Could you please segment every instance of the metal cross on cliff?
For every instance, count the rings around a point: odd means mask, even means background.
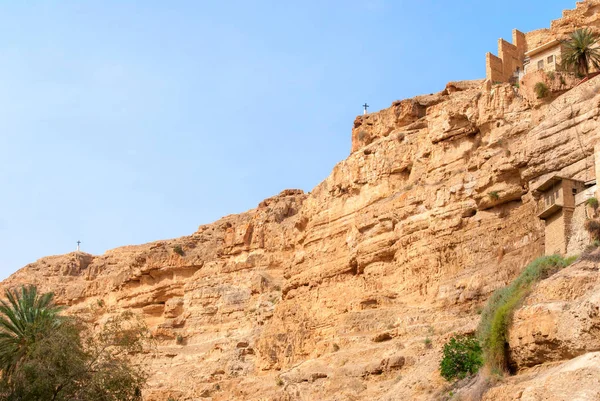
[[[77,252],[81,251],[80,250],[80,247],[81,241],[78,240],[77,243]]]
[[[364,109],[364,115],[368,114],[367,113],[367,110],[369,106],[365,101],[365,104],[363,105]]]

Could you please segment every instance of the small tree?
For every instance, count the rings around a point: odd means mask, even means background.
[[[11,298],[21,305],[19,310],[29,310],[24,306],[32,303],[28,300],[40,299],[48,302],[37,302],[36,305],[45,304],[50,311],[37,314],[55,316],[51,319],[31,319],[31,316],[16,314],[10,315],[10,310],[0,309],[0,318],[8,318],[16,326],[21,327],[23,322],[37,321],[42,323],[24,331],[36,334],[26,338],[26,353],[19,352],[19,348],[9,347],[2,349],[10,368],[3,371],[0,377],[0,399],[8,401],[70,401],[74,400],[131,401],[141,400],[141,390],[147,377],[141,366],[132,363],[130,356],[143,350],[147,333],[146,326],[131,313],[126,313],[110,319],[97,334],[87,330],[82,322],[74,318],[60,317],[55,314],[56,308],[50,302],[52,295],[45,294],[38,297],[36,287],[22,287],[21,295]],[[10,334],[11,329],[2,324],[0,331],[3,335]],[[29,309],[32,315],[35,309]]]
[[[9,374],[30,351],[30,349],[43,334],[58,327],[62,321],[58,314],[61,308],[53,304],[53,293],[39,295],[35,286],[23,286],[19,289],[5,290],[6,300],[0,300],[0,369]]]
[[[564,42],[564,50],[562,58],[562,67],[568,70],[574,69],[577,73],[585,76],[589,76],[589,71],[590,65],[600,71],[600,50],[598,47],[598,36],[588,28],[575,30],[571,35],[570,39]]]
[[[440,373],[446,380],[450,381],[456,378],[461,379],[469,375],[475,374],[483,364],[482,349],[478,341],[475,337],[468,335],[454,335],[449,342],[444,345],[443,350],[443,357],[440,363]]]
[[[180,245],[177,245],[173,247],[173,251],[177,254],[184,257],[185,253],[183,249]]]
[[[538,99],[544,98],[548,96],[549,92],[549,90],[545,83],[541,82],[537,82],[534,87],[534,90]]]

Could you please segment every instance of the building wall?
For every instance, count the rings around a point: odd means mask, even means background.
[[[587,205],[587,200],[595,195],[597,187],[593,186],[576,195],[575,207],[571,221],[570,228],[570,233],[567,246],[567,255],[574,255],[582,252],[590,242],[590,236],[584,226],[587,219],[593,217],[593,209]]]
[[[503,82],[503,69],[502,60],[496,56],[490,53],[486,53],[486,78],[493,82]]]
[[[562,60],[562,48],[559,44],[558,46],[548,49],[536,54],[530,58],[530,62],[525,66],[525,73],[529,73],[542,69],[546,71],[555,71],[560,70],[560,64]],[[548,63],[548,57],[553,56],[553,61]],[[543,64],[542,68],[539,68],[538,64],[542,60]]]
[[[523,67],[522,61],[523,59],[523,55],[520,55],[517,46],[510,43],[502,39],[499,39],[498,44],[498,53],[499,57],[502,61],[503,69],[503,82],[506,82],[510,80],[517,68],[522,69]]]
[[[512,42],[517,48],[519,56],[519,59],[522,60],[526,51],[528,50],[527,47],[527,42],[525,33],[521,32],[517,29],[513,29],[512,34]]]
[[[493,82],[508,82],[513,75],[517,68],[523,69],[522,61],[527,47],[526,35],[515,29],[513,32],[513,42],[512,44],[502,39],[498,39],[498,57],[488,52],[486,55],[486,78]]]
[[[545,234],[545,255],[560,254],[565,254],[566,250],[565,231],[565,222],[563,212],[562,210],[546,219]]]

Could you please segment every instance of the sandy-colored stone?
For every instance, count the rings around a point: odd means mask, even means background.
[[[537,217],[538,203],[530,188],[554,174],[586,181],[594,177],[594,148],[600,139],[599,77],[544,101],[529,98],[509,84],[494,85],[481,81],[452,82],[439,93],[396,102],[389,109],[356,118],[352,132],[352,153],[308,194],[292,189],[261,202],[255,209],[202,226],[191,236],[110,250],[100,257],[79,253],[44,258],[21,269],[1,284],[6,288],[29,282],[56,293],[59,302],[69,306],[69,312],[97,322],[126,308],[143,316],[157,340],[157,354],[143,356],[151,373],[144,399],[162,401],[170,397],[182,400],[434,400],[449,387],[437,372],[442,346],[454,332],[474,332],[480,318],[476,311],[494,290],[509,283],[533,258],[544,253],[544,225]],[[540,285],[517,316],[511,336],[512,358],[521,370],[544,366],[543,372],[528,371],[524,384],[503,383],[492,389],[498,397],[515,396],[515,387],[530,399],[559,400],[540,383],[562,375],[582,382],[582,390],[595,380],[597,344],[593,313],[598,292],[594,279],[576,269]],[[554,370],[543,365],[549,362],[564,364]],[[530,322],[543,315],[539,329]],[[535,330],[548,334],[545,344]],[[561,309],[567,300],[573,309]]]

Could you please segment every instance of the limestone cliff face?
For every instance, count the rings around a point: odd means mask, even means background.
[[[257,208],[201,227],[188,237],[114,249],[99,257],[81,253],[44,258],[23,268],[1,284],[7,287],[29,282],[56,293],[59,301],[69,306],[69,312],[97,322],[126,308],[144,316],[158,342],[157,354],[144,356],[152,374],[145,396],[146,400],[166,400],[169,396],[183,400],[426,400],[439,399],[446,386],[437,371],[442,344],[453,333],[474,331],[479,319],[477,310],[494,290],[509,283],[530,260],[543,253],[544,225],[537,217],[538,203],[530,188],[552,174],[586,180],[594,177],[594,148],[600,139],[600,77],[573,88],[574,81],[556,88],[551,99],[537,100],[522,89],[480,81],[452,82],[441,93],[395,102],[389,109],[356,118],[352,132],[352,154],[334,168],[330,176],[308,194],[291,189],[262,202]],[[551,323],[564,319],[559,306],[535,306],[536,298],[518,313],[511,339],[511,354],[516,368],[522,370],[551,361],[560,361],[582,355],[592,371],[600,369],[597,361],[598,341],[586,341],[596,334],[597,321],[578,322],[579,313],[597,313],[594,278],[573,278],[589,289],[565,327]],[[541,309],[548,317],[546,341],[531,331],[531,319]],[[564,330],[573,323],[589,327],[575,336]],[[549,296],[541,286],[539,299]],[[573,289],[568,296],[582,293],[582,289]],[[510,390],[496,387],[497,395]]]

